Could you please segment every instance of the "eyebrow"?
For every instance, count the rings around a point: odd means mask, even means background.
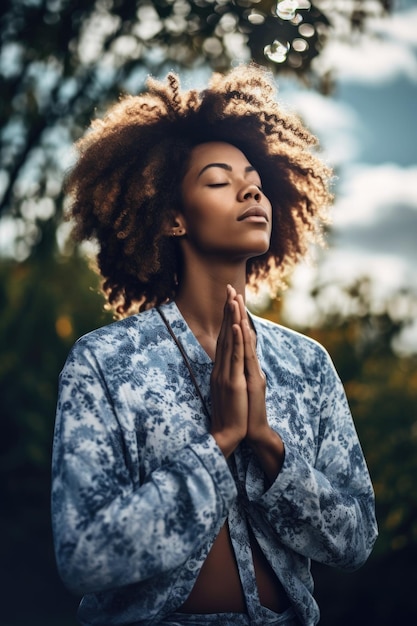
[[[227,171],[232,171],[232,167],[229,165],[225,163],[210,163],[205,166],[202,169],[199,173],[197,177],[198,179],[208,168],[217,167],[223,169]],[[250,173],[248,172],[256,171],[254,167],[250,165],[246,167],[245,168],[245,173]]]

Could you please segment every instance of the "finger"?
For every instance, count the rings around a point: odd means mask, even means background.
[[[244,301],[243,297],[240,293],[236,295],[236,300],[238,303],[239,307],[239,311],[241,319],[241,320],[248,319],[247,312]]]
[[[256,342],[255,335],[251,321],[248,315],[243,297],[240,293],[235,300],[238,302],[241,319],[242,332],[245,331],[245,340],[246,346],[251,347],[251,354],[257,358],[256,349]]]
[[[245,336],[245,344],[248,348],[250,345],[252,353],[256,356],[256,340],[252,331],[252,325],[248,315],[243,297],[240,293],[236,299],[238,303],[241,320],[242,332],[245,331],[244,338]]]
[[[226,294],[226,299],[223,311],[223,318],[216,346],[215,365],[216,370],[218,369],[222,370],[226,369],[227,374],[229,374],[230,362],[233,346],[233,339],[232,326],[235,315],[234,309],[235,305],[233,300],[234,294],[234,289],[229,285],[227,285]]]
[[[230,304],[231,300],[230,291],[231,288],[230,285],[227,285],[226,292],[226,298],[223,309],[223,317],[217,341],[217,348],[219,348],[219,345],[222,344],[226,332],[226,328],[228,323],[228,319],[230,312]],[[217,349],[216,352],[217,355]]]
[[[242,331],[244,350],[245,370],[248,377],[255,376],[260,374],[261,370],[256,351],[256,345],[252,337],[251,328],[247,315],[246,318],[242,321],[240,326]]]
[[[233,309],[233,319],[232,323],[239,324],[241,323],[242,318],[241,311],[241,307],[236,290],[232,288],[231,294],[233,297],[234,308]]]
[[[224,372],[227,377],[230,377],[238,371],[242,374],[244,373],[244,350],[242,334],[240,327],[240,317],[238,304],[235,300],[230,303],[230,313],[222,348],[222,363],[224,368]],[[233,366],[238,364],[238,368]]]
[[[230,380],[234,382],[244,375],[245,358],[244,345],[242,330],[239,324],[233,324],[232,328],[233,336],[233,348],[230,361]]]
[[[242,320],[240,325],[242,332],[245,350],[245,354],[250,355],[256,355],[256,352],[253,340],[252,338],[251,329],[248,318]]]

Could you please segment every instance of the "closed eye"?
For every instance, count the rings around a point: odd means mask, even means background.
[[[218,187],[222,187],[227,185],[230,183],[224,182],[222,183],[211,183],[206,185],[209,187],[215,188]]]

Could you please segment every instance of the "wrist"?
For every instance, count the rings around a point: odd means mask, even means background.
[[[268,426],[257,432],[255,437],[247,437],[247,441],[253,452],[261,464],[270,483],[273,482],[279,473],[283,464],[285,456],[285,449],[284,444],[279,434]]]
[[[219,431],[217,432],[211,432],[211,434],[214,438],[218,446],[222,452],[227,459],[235,450],[244,437],[237,435],[235,431]]]
[[[261,428],[257,428],[255,432],[247,432],[246,440],[251,447],[256,448],[276,448],[279,443],[283,444],[280,437],[267,423]]]

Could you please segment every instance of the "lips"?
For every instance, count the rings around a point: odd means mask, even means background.
[[[269,222],[269,217],[267,212],[261,205],[258,205],[247,208],[238,218],[238,221],[250,220],[251,221],[264,221]]]

